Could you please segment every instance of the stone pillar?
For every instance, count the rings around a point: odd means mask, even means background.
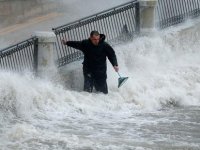
[[[141,17],[140,19],[141,23],[140,21],[141,25],[141,30],[142,32],[145,31],[143,32],[148,31],[146,32],[152,31],[155,27],[155,21],[156,17],[155,14],[155,10],[157,2],[157,0],[140,0],[140,8],[141,12],[140,10]]]
[[[56,62],[57,58],[55,46],[56,38],[55,34],[52,32],[36,32],[35,34],[38,39],[38,63],[37,74],[39,77],[46,78],[50,78],[50,79],[55,77],[57,73],[57,69]]]

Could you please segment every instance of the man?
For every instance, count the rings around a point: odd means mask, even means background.
[[[84,83],[84,91],[91,92],[92,92],[94,86],[96,90],[96,91],[105,93],[106,94],[108,93],[107,82],[106,83],[107,75],[106,73],[107,69],[106,58],[107,56],[109,60],[113,66],[115,71],[118,72],[119,69],[116,56],[114,51],[112,47],[107,43],[103,40],[105,40],[105,35],[101,34],[100,35],[98,31],[92,31],[90,34],[90,38],[85,40],[79,41],[70,41],[62,40],[63,44],[74,48],[82,51],[84,55],[83,67]]]

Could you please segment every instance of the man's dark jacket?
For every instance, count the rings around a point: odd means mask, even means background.
[[[106,62],[106,58],[107,56],[109,60],[113,66],[118,66],[117,59],[115,53],[113,49],[109,44],[104,41],[105,39],[105,35],[101,34],[100,35],[100,41],[98,45],[93,45],[90,39],[88,39],[81,41],[67,41],[66,45],[82,51],[84,55],[84,57],[83,68],[84,72],[89,72],[93,74],[95,78],[107,78],[106,72],[107,68]]]

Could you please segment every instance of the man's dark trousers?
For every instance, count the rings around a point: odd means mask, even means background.
[[[91,92],[93,91],[93,87],[95,87],[96,91],[99,92],[103,92],[105,94],[109,93],[108,92],[107,84],[106,80],[107,76],[106,77],[106,72],[101,70],[102,71],[91,71],[88,69],[84,67],[83,69],[84,81],[84,91]]]

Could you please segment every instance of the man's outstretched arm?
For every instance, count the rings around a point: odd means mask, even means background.
[[[82,41],[68,41],[63,39],[62,42],[63,45],[66,45],[74,48],[82,51],[83,50],[83,46]]]

